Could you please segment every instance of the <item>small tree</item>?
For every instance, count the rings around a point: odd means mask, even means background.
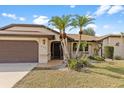
[[[84,30],[84,34],[87,35],[95,36],[95,32],[93,28],[90,27]]]
[[[105,58],[108,58],[113,59],[114,51],[114,47],[112,46],[105,46],[104,49],[104,54]]]
[[[67,35],[65,31],[71,24],[71,16],[69,15],[64,15],[60,17],[58,16],[56,16],[52,17],[50,21],[49,20],[50,25],[51,25],[57,29],[58,29],[60,33],[60,37],[61,45],[63,50],[64,60],[68,60],[70,57],[67,46]]]
[[[74,19],[72,19],[72,24],[71,25],[75,28],[79,28],[80,29],[79,32],[79,40],[77,48],[75,55],[75,57],[77,57],[79,53],[80,44],[81,42],[83,32],[84,33],[83,29],[84,31],[84,27],[85,27],[89,24],[93,23],[94,18],[89,17],[91,16],[82,15],[84,16],[76,15]]]

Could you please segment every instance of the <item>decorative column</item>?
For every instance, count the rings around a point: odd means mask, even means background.
[[[39,43],[39,63],[48,63],[48,39],[46,38],[40,38]]]

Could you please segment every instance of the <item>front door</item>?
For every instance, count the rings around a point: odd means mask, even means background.
[[[56,42],[52,42],[51,45],[51,59],[62,59],[63,58],[63,54],[61,44],[59,41],[54,41]]]

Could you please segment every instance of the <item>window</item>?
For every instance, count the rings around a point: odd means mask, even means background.
[[[76,51],[77,47],[77,43],[73,43],[73,51]]]
[[[83,51],[84,48],[81,44],[80,47],[79,51]]]
[[[88,45],[87,43],[86,47],[80,46],[79,52],[80,51],[88,51]]]
[[[86,50],[84,51],[88,51],[88,43],[86,47],[81,47],[81,45],[79,51],[83,51]],[[73,51],[76,51],[78,43],[73,43]],[[83,50],[83,49],[84,49],[84,50]]]
[[[88,51],[88,43],[86,47],[85,46],[85,51]]]

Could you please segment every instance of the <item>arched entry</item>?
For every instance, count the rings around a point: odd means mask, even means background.
[[[59,41],[55,41],[51,43],[51,59],[63,59],[63,53],[61,45],[61,42]]]

